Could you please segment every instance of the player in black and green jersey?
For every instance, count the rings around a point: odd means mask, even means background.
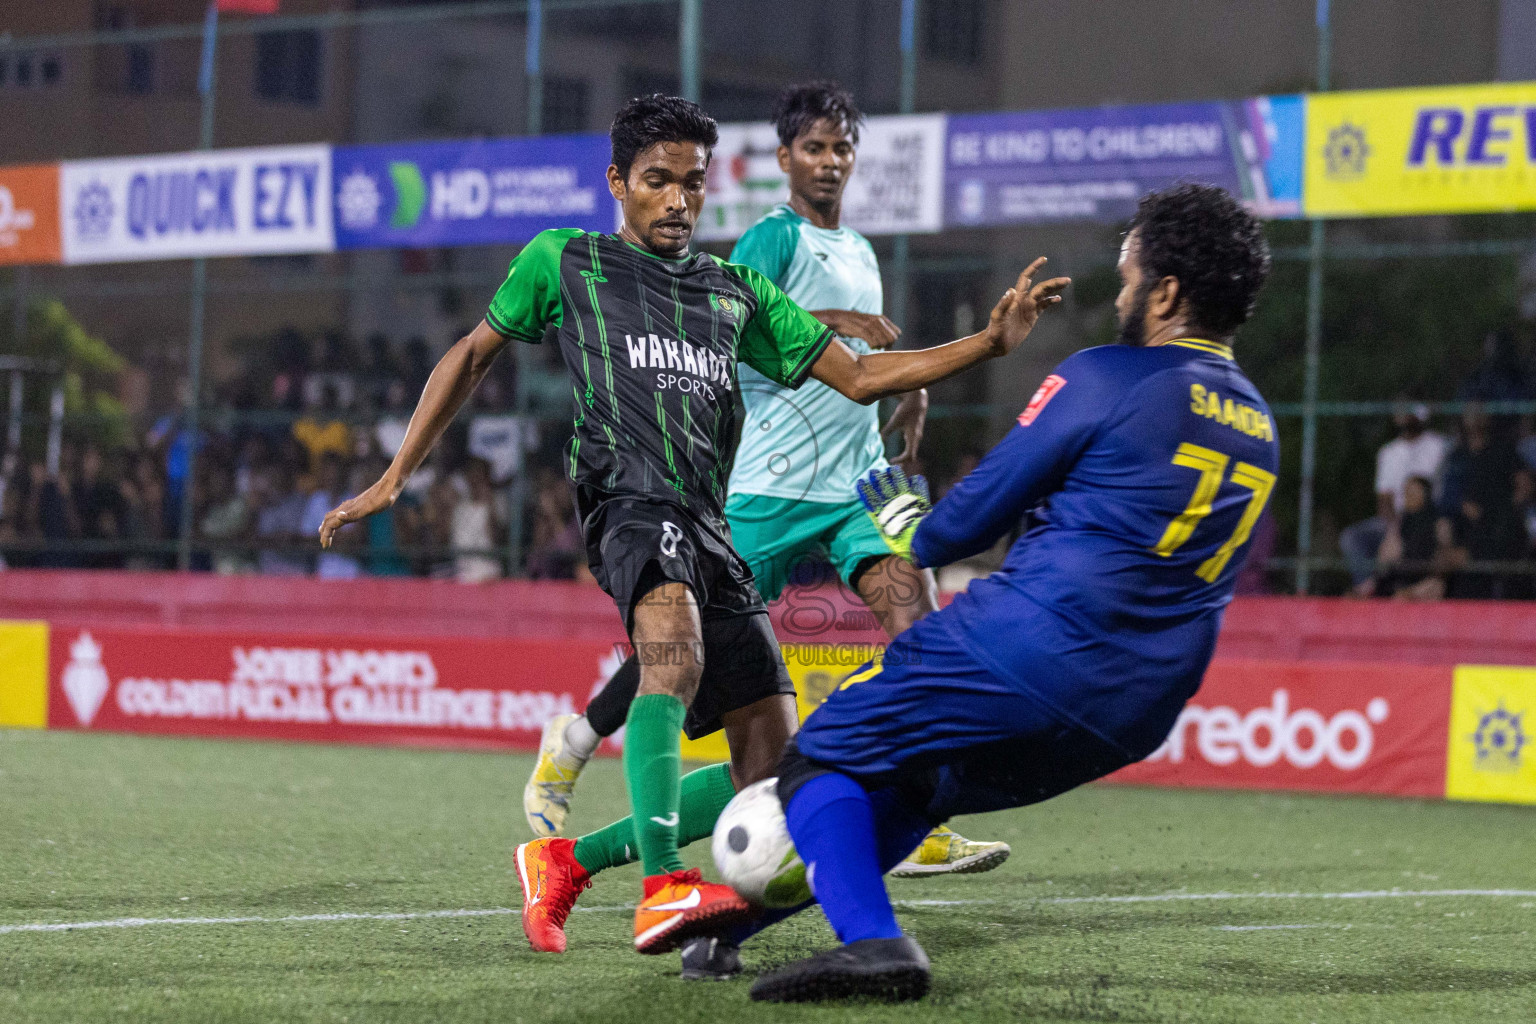
[[[396,459],[376,484],[328,514],[320,534],[326,545],[338,527],[389,506],[509,339],[536,344],[553,325],[577,402],[570,468],[592,573],[617,604],[642,665],[639,692],[627,719],[624,769],[633,815],[627,826],[648,875],[635,919],[635,946],[640,953],[663,953],[693,936],[748,918],[752,909],[732,891],[682,869],[678,846],[708,834],[719,811],[738,786],[769,776],[798,723],[791,684],[751,573],[731,547],[722,512],[735,422],[736,363],[739,359],[781,386],[797,387],[811,376],[856,401],[867,402],[921,388],[1016,347],[1068,282],[1061,278],[1033,285],[1037,260],[995,307],[985,331],[922,351],[856,353],[759,273],[688,249],[703,200],[716,123],[690,101],[660,95],[631,100],[613,121],[609,188],[622,207],[623,225],[616,235],[548,230],[519,253],[481,324],[445,354],[429,380]],[[590,873],[567,839],[542,839],[517,848],[525,930],[535,949],[564,950],[563,922]],[[725,728],[733,761],[680,779],[679,730],[695,738]]]

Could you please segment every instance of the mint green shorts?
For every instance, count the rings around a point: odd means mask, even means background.
[[[731,494],[724,510],[731,530],[732,545],[750,567],[756,579],[757,588],[766,604],[775,601],[786,587],[794,566],[813,560],[827,559],[849,586],[867,561],[892,555],[868,516],[864,507],[857,499],[847,503],[833,504],[745,494]]]

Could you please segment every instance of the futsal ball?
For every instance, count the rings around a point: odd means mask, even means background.
[[[787,908],[796,906],[813,898],[806,880],[805,867],[794,847],[786,826],[785,816],[776,791],[777,778],[770,778],[746,787],[733,798],[718,818],[712,841],[712,852],[718,870],[724,881],[749,902],[768,908]]]

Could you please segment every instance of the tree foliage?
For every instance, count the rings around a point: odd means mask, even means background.
[[[59,300],[47,299],[31,302],[26,309],[26,325],[21,337],[17,338],[14,306],[0,311],[0,353],[56,363],[57,373],[35,372],[26,374],[23,445],[30,452],[41,452],[47,433],[35,425],[46,422],[52,391],[62,375],[66,432],[72,439],[88,441],[110,449],[125,446],[131,437],[129,419],[116,393],[117,380],[127,363],[104,340],[88,333]]]

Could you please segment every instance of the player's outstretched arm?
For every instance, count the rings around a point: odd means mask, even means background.
[[[1070,278],[1055,278],[1036,284],[1032,279],[1047,260],[1041,256],[1021,274],[1015,287],[1006,292],[993,310],[986,328],[977,334],[929,349],[859,354],[834,338],[811,368],[811,376],[863,405],[925,387],[985,360],[1008,354],[1026,338],[1045,309],[1061,302],[1061,293],[1070,283]]]
[[[411,419],[403,442],[393,461],[381,478],[365,491],[328,512],[319,531],[322,547],[329,547],[336,531],[340,526],[363,519],[392,505],[410,477],[420,465],[489,368],[495,357],[508,341],[482,320],[474,330],[450,348],[433,370]]]

